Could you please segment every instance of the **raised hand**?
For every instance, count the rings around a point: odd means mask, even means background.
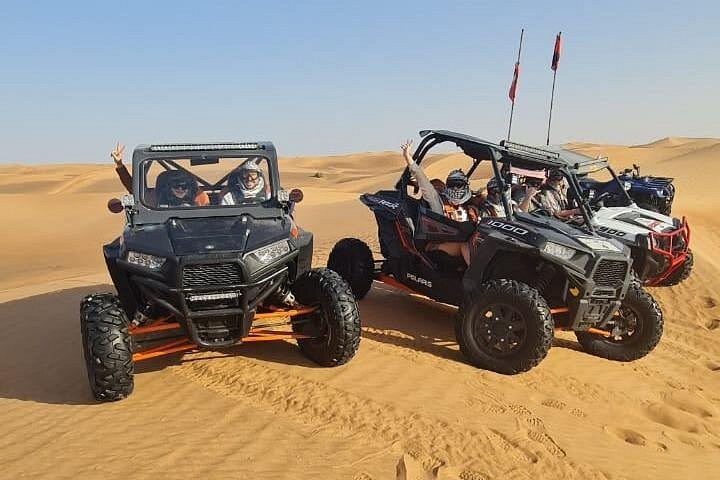
[[[404,157],[407,162],[410,163],[412,162],[412,146],[413,142],[410,138],[403,143],[401,145],[401,149]]]
[[[118,141],[117,144],[110,154],[111,157],[115,163],[118,167],[122,165],[123,154],[125,146],[120,144]]]

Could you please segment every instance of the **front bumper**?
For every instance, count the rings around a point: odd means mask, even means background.
[[[173,285],[157,275],[140,272],[135,267],[129,274],[130,283],[136,285],[145,299],[174,315],[192,342],[202,347],[222,348],[234,345],[249,334],[257,307],[287,281],[290,271],[288,263],[297,256],[297,252],[293,252],[274,267],[266,268],[267,273],[256,276],[249,275],[244,265],[236,258],[219,258],[209,261],[205,258],[199,261],[189,257],[179,259]],[[234,267],[238,273],[234,276],[228,266]],[[190,281],[188,272],[193,272]]]
[[[650,252],[660,266],[657,273],[645,279],[645,285],[651,286],[655,286],[659,284],[677,270],[682,267],[685,262],[689,248],[690,236],[690,229],[684,216],[677,229],[669,233],[649,232],[648,237]]]

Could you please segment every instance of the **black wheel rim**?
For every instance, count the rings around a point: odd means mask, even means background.
[[[324,308],[320,305],[316,305],[317,309],[315,312],[305,315],[297,322],[300,329],[300,333],[307,335],[315,342],[320,343],[329,343],[330,339],[330,331],[329,322]]]
[[[516,353],[525,343],[527,336],[527,325],[521,313],[514,306],[507,304],[492,304],[480,310],[472,323],[473,337],[480,348],[486,353],[495,357],[505,357]]]
[[[627,306],[621,306],[613,319],[610,330],[611,336],[606,339],[608,342],[617,344],[631,342],[633,339],[638,338],[642,330],[642,323],[640,315],[633,309]]]

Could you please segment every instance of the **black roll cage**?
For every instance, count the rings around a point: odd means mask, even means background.
[[[419,165],[431,149],[440,144],[447,142],[453,143],[462,150],[464,154],[473,159],[473,164],[467,174],[468,178],[472,175],[482,161],[487,160],[491,161],[495,179],[503,192],[510,186],[502,174],[499,163],[511,167],[514,162],[522,168],[556,168],[560,170],[568,181],[581,211],[585,224],[590,232],[596,232],[591,223],[592,212],[587,202],[583,200],[579,183],[576,176],[569,170],[567,162],[560,159],[559,155],[553,152],[503,141],[497,144],[468,135],[450,131],[440,130],[423,130],[419,132],[422,139],[413,155],[413,160]],[[407,166],[396,184],[396,188],[402,197],[407,195],[407,189],[410,179],[410,172]],[[501,195],[507,219],[516,219],[506,195]],[[521,151],[518,147],[524,147]]]

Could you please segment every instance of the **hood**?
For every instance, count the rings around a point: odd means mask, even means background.
[[[593,238],[607,240],[599,236],[551,217],[533,214],[523,213],[516,213],[517,222],[507,222],[520,226],[529,232],[528,236],[532,243],[541,243],[543,239],[571,247],[589,253],[593,252],[593,249],[578,239],[582,238],[586,239]],[[622,244],[612,241],[613,245],[621,252],[624,252],[625,248]],[[497,219],[505,222],[505,219]]]
[[[282,220],[259,220],[247,215],[242,216],[206,218],[172,219],[166,223],[169,237],[176,255],[185,255],[203,253],[235,251],[245,252],[288,236],[290,227]]]
[[[599,209],[594,215],[593,222],[598,225],[635,235],[644,235],[651,231],[661,233],[666,233],[671,232],[677,229],[675,220],[671,217],[635,206],[627,207],[604,207]]]

